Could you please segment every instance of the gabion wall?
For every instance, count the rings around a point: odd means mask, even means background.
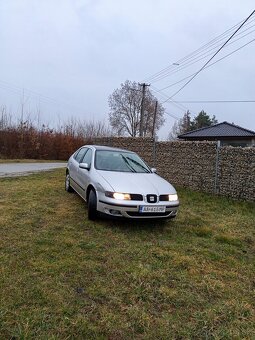
[[[220,148],[219,157],[218,180],[218,193],[222,195],[236,198],[248,200],[255,201],[255,148],[227,147]]]
[[[158,173],[172,183],[180,186],[207,192],[214,192],[216,161],[216,143],[212,142],[192,142],[175,141],[171,142],[158,142],[156,145],[156,166],[158,170]]]
[[[204,141],[198,142],[175,141],[161,142],[154,143],[153,138],[108,137],[110,138],[98,138],[93,141],[94,144],[103,145],[127,149],[136,152],[146,161],[149,166],[157,168],[157,173],[173,184],[178,186],[190,188],[194,190],[220,194],[226,196],[251,201],[255,201],[255,148],[246,148],[222,147],[217,152],[217,143]]]

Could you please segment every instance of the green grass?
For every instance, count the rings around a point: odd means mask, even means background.
[[[96,222],[88,222],[86,204],[75,194],[69,194],[64,191],[64,169],[25,177],[0,179],[0,339],[162,339],[254,339],[255,329],[254,317],[255,261],[255,204],[235,201],[186,190],[179,190],[181,205],[180,212],[176,220],[151,222],[133,221],[114,221],[102,219]]]

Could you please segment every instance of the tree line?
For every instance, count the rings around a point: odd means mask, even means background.
[[[59,123],[58,127],[52,128],[50,126],[43,124],[38,124],[29,117],[22,120],[20,119],[16,119],[10,114],[8,114],[6,108],[3,106],[0,110],[0,158],[21,159],[37,159],[60,160],[66,160],[76,149],[85,144],[91,143],[92,139],[96,137],[103,137],[112,135],[111,129],[101,121],[91,121],[87,122],[72,118],[64,122]]]
[[[13,116],[8,113],[5,106],[0,107],[0,158],[56,159],[65,160],[78,148],[82,145],[89,143],[96,137],[120,136],[143,137],[154,137],[165,121],[165,108],[150,91],[149,88],[143,92],[139,83],[127,80],[117,89],[115,89],[108,99],[109,107],[109,126],[101,121],[86,121],[75,118],[71,118],[63,122],[59,122],[58,126],[53,128],[48,125],[38,123],[40,120],[32,120],[30,113],[23,117],[23,106],[21,118],[15,120]],[[212,125],[217,123],[215,116],[211,118],[203,109],[199,114],[192,119],[189,111],[185,112],[182,118],[175,122],[169,133],[168,140],[176,139],[180,134],[203,127]],[[143,124],[141,124],[141,113],[143,110]]]
[[[191,118],[191,114],[189,110],[188,110],[184,113],[183,117],[176,121],[173,126],[169,133],[168,138],[168,140],[174,140],[178,138],[178,136],[190,131],[193,131],[204,127],[208,127],[218,123],[218,121],[214,115],[211,117],[203,110],[196,115],[192,120]]]

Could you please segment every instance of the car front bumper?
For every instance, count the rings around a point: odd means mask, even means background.
[[[172,202],[162,201],[152,204],[144,201],[124,200],[122,201],[106,197],[105,195],[99,195],[97,205],[97,210],[105,214],[117,217],[121,217],[137,219],[141,219],[164,218],[174,218],[177,214],[179,205],[179,201]],[[165,207],[165,212],[140,212],[140,206],[157,207]]]

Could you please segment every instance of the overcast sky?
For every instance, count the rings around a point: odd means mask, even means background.
[[[26,106],[26,111],[34,112],[40,107],[42,121],[53,124],[62,119],[72,116],[83,119],[91,119],[108,121],[108,96],[126,80],[141,82],[147,79],[153,91],[160,90],[182,79],[199,70],[210,57],[211,48],[219,46],[231,35],[232,30],[217,44],[194,57],[205,57],[198,62],[180,71],[185,61],[177,65],[172,65],[243,20],[254,10],[254,0],[223,0],[219,1],[185,0],[171,1],[165,0],[9,0],[0,0],[0,106],[5,105],[14,113],[20,114],[23,89]],[[230,100],[255,100],[255,40],[255,14],[248,23],[232,41],[233,43],[224,49],[215,57],[213,62],[248,43],[248,45],[200,73],[195,79],[173,98],[175,101]],[[181,117],[187,107],[192,113],[192,117],[203,109],[211,115],[215,115],[219,122],[226,120],[255,131],[255,103],[220,103],[216,104],[202,103],[184,103],[185,107],[177,107],[168,101],[164,105],[168,113],[165,124],[159,133],[161,139],[166,138],[175,120],[171,115]],[[186,82],[184,81],[157,94],[159,100],[163,101],[177,91]],[[177,71],[158,81],[150,77],[170,65]]]

